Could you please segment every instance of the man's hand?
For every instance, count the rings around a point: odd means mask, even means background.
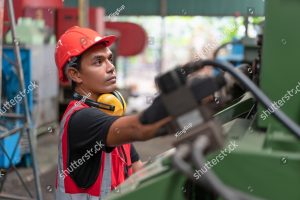
[[[151,124],[156,122],[168,116],[170,116],[169,115],[164,106],[162,100],[160,96],[159,96],[155,98],[153,102],[147,109],[143,111],[139,117],[141,123],[144,124]]]
[[[138,171],[143,168],[143,162],[142,164],[141,160],[139,160],[133,163],[132,164],[132,172],[134,173]]]

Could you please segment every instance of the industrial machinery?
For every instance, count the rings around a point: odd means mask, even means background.
[[[296,200],[300,199],[300,175],[298,171],[300,167],[299,140],[300,136],[299,119],[300,114],[299,87],[299,76],[296,68],[298,61],[297,52],[299,51],[300,41],[297,36],[300,32],[300,27],[296,25],[299,18],[300,2],[291,0],[284,1],[276,0],[265,0],[265,25],[263,35],[259,39],[258,56],[252,66],[243,64],[239,68],[235,68],[229,63],[222,63],[211,60],[200,60],[175,69],[157,77],[156,82],[161,94],[155,101],[161,101],[166,111],[166,115],[170,115],[175,118],[162,132],[172,133],[178,139],[173,148],[159,156],[142,170],[129,178],[108,196],[108,200],[163,199],[181,200],[186,199],[219,199],[234,200],[245,199]],[[205,78],[193,77],[193,73],[205,66],[213,66],[221,70],[218,76]],[[244,92],[238,98],[234,94],[234,84],[239,85]],[[216,102],[207,100],[218,91],[220,99]]]

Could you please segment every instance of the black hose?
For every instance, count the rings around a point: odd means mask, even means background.
[[[219,194],[226,200],[259,200],[255,197],[253,197],[223,184],[221,180],[209,169],[207,169],[207,171],[203,174],[203,178],[207,179],[206,184],[208,183],[213,189],[215,191]],[[199,169],[201,169],[204,167],[205,163],[204,153],[205,149],[209,146],[209,141],[207,136],[200,135],[197,139],[193,144],[192,157],[194,162]]]
[[[183,144],[185,145],[179,145],[181,146],[177,147],[176,151],[173,157],[173,164],[175,168],[181,172],[187,177],[194,182],[210,191],[215,191],[207,184],[206,184],[207,182],[205,178],[203,178],[196,180],[193,176],[193,170],[190,165],[185,162],[184,159],[185,158],[189,156],[190,152],[190,146],[187,144]]]
[[[219,51],[228,45],[233,44],[241,44],[241,41],[239,40],[237,41],[233,41],[225,43],[221,45],[214,51],[213,55],[213,59],[216,59],[218,55]]]
[[[207,180],[206,184],[209,184],[213,191],[215,191],[226,200],[237,200],[237,199],[234,193],[226,188],[223,184],[210,170],[211,169],[207,169],[207,171],[202,175],[204,176],[200,178],[197,180],[204,178]],[[209,146],[209,141],[207,137],[205,136],[200,136],[193,144],[192,156],[197,168],[200,169],[204,168],[205,162],[204,156],[203,153],[205,149]]]
[[[205,66],[213,66],[221,69],[228,72],[242,84],[243,84],[245,88],[249,90],[263,106],[267,109],[272,106],[272,102],[247,76],[235,69],[232,65],[227,64],[223,64],[213,61],[209,60],[206,60],[202,61],[197,61],[191,64],[186,65],[186,67],[191,68],[186,70],[191,71],[196,71],[203,68]],[[281,122],[299,139],[300,139],[300,127],[294,122],[284,113],[279,109],[274,109],[274,116]]]
[[[185,145],[180,145],[182,146],[177,147],[176,151],[173,157],[173,163],[176,169],[180,170],[182,173],[190,179],[192,180],[194,179],[193,176],[192,168],[185,162],[184,161],[184,157],[188,156],[190,152],[189,147]]]

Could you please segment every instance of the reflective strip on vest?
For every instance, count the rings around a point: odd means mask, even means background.
[[[105,153],[105,161],[103,174],[101,188],[101,193],[100,197],[103,199],[105,198],[110,191],[111,189],[111,173],[112,169],[111,162],[111,154],[109,153]]]
[[[63,156],[62,147],[62,141],[64,129],[65,124],[68,117],[73,113],[74,109],[76,109],[76,106],[74,106],[66,113],[62,120],[61,120],[59,137],[60,137],[59,143],[58,156],[58,171],[57,175],[58,185],[56,191],[56,200],[99,200],[104,199],[111,190],[111,173],[112,169],[111,162],[111,154],[109,153],[105,153],[105,159],[103,159],[104,163],[104,168],[101,187],[100,190],[100,197],[97,196],[93,196],[87,193],[79,193],[75,194],[65,193],[64,178],[60,176],[60,172],[64,171],[63,170],[63,161],[62,154]]]

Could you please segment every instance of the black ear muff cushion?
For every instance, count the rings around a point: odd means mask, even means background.
[[[79,100],[84,99],[82,98],[84,97],[79,94],[75,92],[73,95],[73,99],[75,100]]]
[[[115,95],[113,96],[116,96],[119,100],[121,103],[124,109],[125,107],[123,100],[123,99],[118,91],[114,91],[111,93]]]

